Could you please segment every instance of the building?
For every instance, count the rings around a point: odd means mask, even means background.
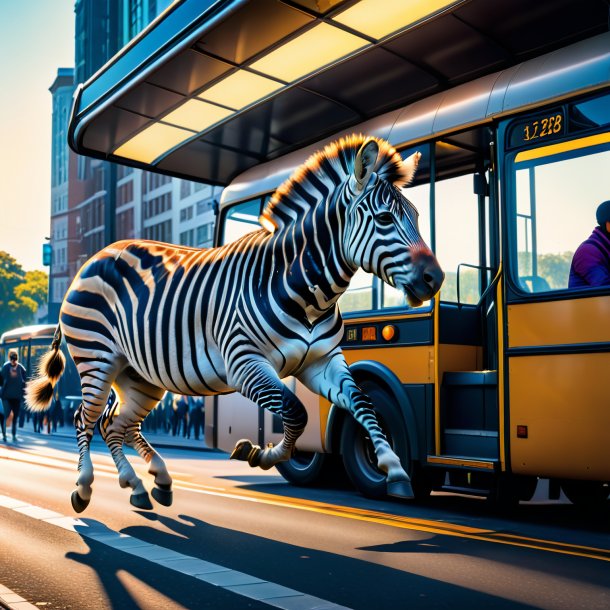
[[[75,275],[86,260],[105,245],[119,239],[138,238],[164,241],[192,246],[204,247],[212,245],[214,221],[214,203],[220,196],[220,188],[159,175],[74,154],[68,149],[67,130],[74,89],[78,83],[85,82],[171,4],[171,0],[75,0],[75,69],[60,68],[50,90],[53,97],[53,149],[51,227],[52,260],[49,275],[49,321],[55,321],[64,295]]]
[[[49,90],[52,95],[52,157],[51,180],[51,215],[50,240],[52,247],[52,261],[49,274],[49,318],[56,317],[61,297],[67,289],[70,280],[69,265],[70,258],[69,245],[69,231],[70,216],[68,208],[69,186],[69,170],[70,160],[76,157],[67,146],[67,132],[74,85],[74,68],[59,68],[55,79]]]

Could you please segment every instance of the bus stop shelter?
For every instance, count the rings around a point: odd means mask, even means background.
[[[470,80],[502,70],[565,45],[608,30],[608,3],[604,0],[503,0],[417,1],[389,0],[380,4],[377,0],[178,0],[77,91],[69,131],[69,144],[77,153],[182,178],[224,186],[244,170],[348,129],[353,125]]]

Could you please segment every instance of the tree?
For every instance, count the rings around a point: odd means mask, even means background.
[[[36,270],[37,271],[29,271],[25,273],[24,282],[18,285],[15,289],[15,295],[17,299],[25,301],[30,300],[36,303],[36,306],[39,307],[47,303],[48,299],[48,276],[45,272]]]
[[[14,328],[32,323],[38,307],[47,302],[47,288],[48,278],[45,272],[39,271],[24,272],[22,267],[8,252],[0,251],[0,333]]]

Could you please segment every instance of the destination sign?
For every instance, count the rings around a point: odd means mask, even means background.
[[[539,115],[517,123],[512,126],[510,137],[510,147],[516,147],[542,140],[547,140],[561,137],[565,132],[565,122],[563,109],[558,109],[543,115]]]

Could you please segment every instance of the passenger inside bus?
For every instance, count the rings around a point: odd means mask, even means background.
[[[610,285],[610,199],[599,205],[596,212],[596,218],[598,225],[594,229],[590,237],[581,244],[576,251],[572,260],[568,288],[594,287]]]

